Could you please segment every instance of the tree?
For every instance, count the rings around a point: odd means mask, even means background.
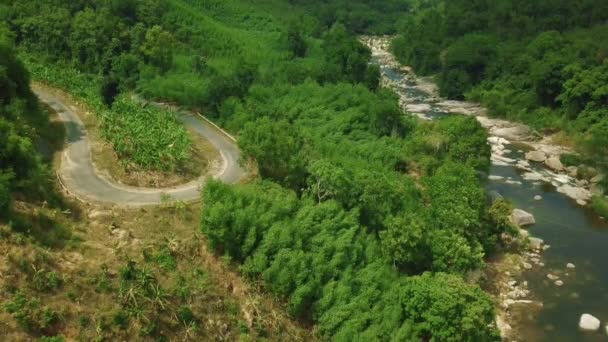
[[[42,162],[34,143],[38,136],[38,130],[48,124],[48,117],[40,110],[36,99],[29,86],[29,75],[23,64],[16,57],[13,49],[0,40],[0,213],[6,213],[10,208],[13,193],[20,192],[27,198],[35,199],[44,198],[51,201],[52,197],[49,193],[51,186],[48,175],[48,171]]]
[[[112,34],[116,25],[109,16],[107,17],[100,15],[90,8],[86,9],[77,13],[72,20],[71,30],[68,41],[70,46],[72,57],[74,61],[82,70],[91,71],[98,71],[103,64],[103,59],[111,40]]]
[[[436,173],[426,182],[426,193],[431,204],[431,216],[439,229],[448,230],[470,237],[475,235],[479,228],[485,205],[485,199],[484,192],[478,182],[473,169],[464,165],[448,162],[438,169]]]
[[[291,23],[288,28],[287,37],[288,48],[294,57],[304,57],[306,54],[308,48],[307,43],[301,28],[295,23]]]
[[[496,57],[496,47],[497,43],[494,37],[489,35],[477,34],[469,34],[461,38],[449,46],[443,57],[443,70],[439,82],[441,95],[452,98],[462,99],[464,93],[468,91],[472,86],[478,84],[484,77],[487,65]]]
[[[353,37],[349,35],[344,26],[340,24],[335,24],[325,36],[322,46],[325,54],[325,78],[330,81],[346,80],[353,83],[362,83],[366,82],[366,77],[373,77],[367,74],[368,65],[371,58],[371,51]],[[369,78],[368,84],[373,85],[375,80]]]
[[[261,175],[279,182],[295,190],[299,191],[305,185],[306,144],[304,139],[296,127],[284,120],[272,121],[266,116],[251,123],[246,124],[245,128],[240,132],[238,143],[241,149],[244,160],[251,158],[256,161]]]
[[[494,305],[490,299],[479,287],[466,284],[460,277],[440,273],[436,274],[426,273],[421,276],[417,276],[408,278],[401,292],[401,301],[405,316],[409,321],[414,322],[414,335],[412,339],[430,341],[500,341],[500,337],[495,328],[487,323],[494,321]]]
[[[428,241],[428,235],[429,229],[426,224],[425,218],[413,213],[406,213],[405,215],[392,218],[388,220],[387,227],[385,231],[380,232],[380,239],[382,243],[384,253],[393,261],[394,265],[410,274],[415,274],[430,270],[432,259]]]
[[[386,228],[386,220],[393,216],[399,215],[407,210],[416,210],[420,201],[420,196],[419,192],[411,179],[399,176],[393,173],[385,173],[360,170],[355,176],[355,185],[361,193],[358,197],[358,206],[360,209],[360,222],[373,232],[380,232]]]
[[[479,171],[487,172],[490,166],[490,161],[491,149],[487,141],[487,131],[474,117],[454,116],[450,116],[437,121],[437,128],[446,139],[443,148],[445,149],[446,157],[454,162],[468,165]]]
[[[145,61],[149,64],[158,68],[163,72],[165,72],[170,69],[173,63],[173,58],[174,38],[169,32],[165,31],[159,26],[155,25],[147,30],[143,44],[140,49]]]
[[[308,167],[308,171],[309,175],[307,181],[308,187],[308,191],[312,196],[316,202],[320,203],[332,199],[334,199],[349,208],[353,201],[352,192],[352,180],[347,170],[326,160],[318,160],[312,162]]]
[[[483,261],[483,249],[480,244],[488,235],[482,223],[485,213],[485,200],[484,193],[475,176],[474,170],[467,166],[449,162],[440,167],[437,171],[426,183],[426,191],[430,204],[430,211],[429,215],[433,228],[432,235],[429,239],[433,256],[433,270],[462,273],[480,266]]]
[[[210,181],[205,187],[202,194],[203,204],[200,225],[202,231],[207,236],[210,247],[214,250],[231,257],[235,260],[241,262],[254,253],[266,232],[273,225],[289,217],[297,209],[297,202],[294,194],[281,188],[275,184],[269,183],[256,183],[246,187],[238,188],[231,187],[218,181]]]

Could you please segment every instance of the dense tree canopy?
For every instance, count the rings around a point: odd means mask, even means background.
[[[258,177],[248,184],[231,186],[210,180],[203,190],[200,227],[212,249],[238,263],[243,274],[284,300],[292,316],[314,322],[323,340],[497,340],[491,301],[476,285],[464,282],[464,273],[478,269],[510,225],[498,225],[507,213],[487,206],[478,173],[488,169],[490,152],[485,131],[476,120],[457,116],[423,124],[401,111],[396,94],[379,87],[380,69],[370,65],[371,53],[352,33],[392,31],[398,15],[410,7],[404,1],[289,1],[265,0],[255,4],[245,0],[203,1],[186,0],[74,1],[43,0],[39,1],[8,1],[3,15],[34,77],[64,88],[88,102],[101,118],[102,132],[122,159],[152,169],[170,170],[189,158],[190,141],[169,113],[136,104],[127,95],[132,90],[147,98],[174,102],[200,110],[236,136],[245,163],[257,165]],[[491,37],[472,34],[443,56],[458,75],[456,86],[476,86],[493,67],[485,62],[499,54]],[[7,203],[6,184],[13,184],[13,170],[0,173],[0,207]],[[554,83],[552,78],[538,77],[538,87]],[[441,61],[439,53],[427,68],[435,71]],[[24,102],[7,101],[6,108],[28,105]],[[427,20],[437,23],[440,9]],[[30,150],[32,146],[18,141],[15,145]],[[572,103],[582,93],[572,90]],[[16,97],[32,98],[27,90]],[[485,48],[472,52],[467,49],[481,45]],[[447,73],[444,82],[453,82]]]
[[[49,194],[50,186],[48,171],[37,151],[36,144],[39,137],[39,130],[48,124],[48,119],[39,106],[36,98],[29,88],[29,76],[23,65],[16,57],[9,43],[0,39],[0,218],[9,211],[14,193],[19,193],[33,199],[52,198]]]

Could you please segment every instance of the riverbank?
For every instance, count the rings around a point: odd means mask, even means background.
[[[560,159],[562,155],[574,153],[571,148],[553,142],[555,136],[540,136],[526,125],[488,117],[485,109],[478,104],[461,101],[450,101],[442,99],[437,95],[437,88],[430,78],[418,78],[411,68],[399,65],[389,51],[389,41],[387,37],[377,38],[365,37],[361,40],[371,48],[376,62],[381,66],[383,76],[382,85],[393,89],[398,96],[403,109],[424,120],[430,120],[448,114],[460,114],[473,116],[490,132],[488,142],[492,147],[492,166],[488,181],[488,190],[498,192],[517,206],[541,215],[530,230],[521,230],[521,236],[540,235],[561,248],[556,251],[542,239],[531,237],[529,246],[518,253],[507,253],[487,262],[486,274],[489,284],[485,289],[496,298],[497,314],[497,325],[506,340],[541,340],[551,335],[576,336],[581,333],[574,326],[538,322],[566,320],[575,322],[580,315],[593,307],[595,303],[586,301],[581,311],[561,312],[557,308],[574,306],[587,291],[586,281],[593,275],[589,274],[582,278],[568,266],[574,253],[569,248],[580,243],[562,241],[555,229],[571,229],[570,226],[582,222],[582,226],[594,229],[605,227],[605,222],[588,214],[587,204],[591,201],[593,194],[602,195],[598,184],[602,177],[583,166],[575,167],[563,165]],[[586,270],[592,262],[581,260]],[[557,316],[546,320],[547,313]],[[565,291],[575,291],[566,296]],[[550,211],[546,207],[559,209]],[[562,217],[552,221],[551,217]],[[587,234],[585,238],[593,238]]]
[[[421,78],[416,76],[412,68],[401,65],[390,52],[390,37],[362,37],[361,40],[372,49],[373,54],[381,64],[402,72],[406,76],[397,81],[383,76],[382,85],[394,89],[400,97],[399,102],[403,109],[425,120],[429,120],[437,116],[438,111],[447,113],[474,116],[489,133],[490,137],[489,141],[492,146],[492,161],[494,165],[514,165],[527,173],[526,178],[537,181],[551,184],[564,194],[582,206],[588,205],[593,196],[604,196],[603,189],[598,185],[604,178],[596,169],[583,165],[565,167],[559,158],[563,155],[576,153],[569,147],[554,143],[555,135],[540,136],[526,125],[505,120],[487,117],[487,110],[479,104],[464,101],[448,100],[439,97],[437,87],[430,78]],[[504,156],[510,151],[504,147],[509,144],[517,146],[519,151],[527,152],[522,160],[516,160]],[[420,99],[398,90],[408,86],[412,86],[419,91],[426,94],[428,98],[423,103]],[[543,169],[531,168],[531,164],[539,164]]]

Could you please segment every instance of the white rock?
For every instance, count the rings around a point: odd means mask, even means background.
[[[517,162],[515,161],[517,160],[510,158],[502,156],[494,155],[490,157],[492,158],[491,159],[499,161],[510,164]]]
[[[503,180],[504,178],[504,177],[496,175],[491,175],[487,178],[492,181],[496,181]]]
[[[519,231],[520,236],[525,239],[529,237],[529,232],[527,230],[521,229]]]
[[[522,140],[528,137],[530,133],[529,128],[523,125],[518,125],[516,126],[510,127],[496,128],[492,130],[492,134],[511,140]]]
[[[600,320],[595,317],[589,314],[582,314],[580,318],[579,323],[579,327],[584,330],[590,330],[595,331],[599,329],[600,325]]]
[[[587,204],[587,202],[583,200],[580,200],[580,199],[576,201],[577,203],[578,204],[582,206],[586,206]]]
[[[559,277],[549,273],[548,275],[547,273],[547,277],[549,280],[556,281],[554,280],[559,280]]]
[[[543,199],[542,196],[538,195],[537,194],[534,198],[534,200],[539,201]]]
[[[554,179],[563,184],[566,184],[573,180],[569,177],[565,175],[559,175],[555,177],[556,178]]]
[[[527,172],[522,175],[523,178],[530,181],[537,181],[544,180],[543,174],[542,176],[541,174],[534,172]]]
[[[544,162],[547,158],[546,154],[544,152],[540,151],[531,151],[525,154],[525,159],[537,162]]]
[[[500,138],[495,136],[490,136],[492,137],[488,137],[487,141],[491,144],[499,144]]]
[[[573,263],[569,263],[565,266],[569,269],[575,269],[576,267]]]
[[[522,185],[522,182],[520,181],[508,180],[504,182],[507,184],[514,185]]]
[[[560,160],[558,156],[551,156],[551,157],[545,160],[545,165],[551,169],[555,171],[563,171],[564,169],[564,167]]]
[[[541,249],[544,242],[542,239],[533,237],[530,237],[529,239],[530,247],[533,249]]]
[[[533,215],[527,212],[520,209],[514,209],[511,215],[511,221],[515,224],[521,227],[524,226],[535,224],[535,219]]]
[[[509,166],[511,165],[507,163],[496,159],[495,158],[491,158],[492,165],[499,166]]]
[[[532,269],[533,266],[531,264],[524,262],[523,261],[522,265],[524,268],[524,269],[530,270],[528,269]]]
[[[515,304],[515,300],[511,299],[505,299],[503,302],[503,307],[507,308],[512,305]]]
[[[557,280],[553,283],[557,286],[560,287],[564,285],[563,281],[561,280]]]
[[[427,112],[431,110],[431,105],[429,104],[423,103],[421,104],[408,104],[406,107],[406,111],[411,112],[417,112],[422,113]]]
[[[558,187],[557,191],[564,194],[569,197],[577,201],[579,200],[586,201],[590,200],[592,196],[591,192],[583,188],[577,187],[572,186],[572,185],[567,184],[559,187]]]

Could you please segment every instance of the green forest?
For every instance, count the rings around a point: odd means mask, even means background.
[[[443,96],[483,102],[493,115],[524,121],[539,130],[563,130],[574,133],[596,165],[607,166],[608,6],[605,1],[466,1],[172,0],[35,0],[2,0],[0,8],[0,223],[24,234],[30,233],[16,203],[26,202],[65,211],[67,207],[54,182],[53,164],[38,146],[59,139],[45,107],[40,104],[30,88],[31,81],[64,90],[94,112],[103,138],[120,159],[123,168],[178,173],[192,157],[192,142],[187,131],[167,109],[144,105],[134,97],[174,104],[200,112],[236,137],[243,165],[255,165],[255,178],[238,185],[209,180],[201,192],[200,213],[190,227],[205,238],[206,245],[251,285],[278,302],[291,319],[304,325],[315,339],[342,341],[500,341],[495,322],[495,302],[480,288],[487,279],[470,276],[484,269],[486,259],[503,248],[503,236],[518,233],[508,219],[512,209],[507,201],[490,201],[483,188],[491,163],[486,131],[475,119],[457,115],[430,122],[420,121],[400,110],[397,94],[380,86],[380,69],[371,63],[371,50],[358,41],[357,34],[397,34],[392,47],[399,59],[423,75],[436,75]],[[96,327],[79,322],[80,335],[102,340],[135,339],[162,341],[203,338],[205,322],[190,309],[206,304],[185,300],[181,292],[160,293],[161,281],[129,261],[119,270],[120,291],[144,284],[133,297],[121,292],[121,306]],[[2,308],[24,332],[42,341],[60,341],[74,337],[66,318],[38,322],[21,289],[1,289],[10,299]],[[138,250],[171,285],[187,281],[172,272],[171,242],[154,250]],[[241,323],[238,336],[212,335],[211,340],[286,340],[286,336]],[[179,324],[167,323],[164,317],[178,317]],[[178,204],[167,215],[181,212]],[[133,336],[127,327],[140,327]],[[198,320],[203,328],[190,330]],[[41,296],[34,288],[25,293]]]
[[[442,95],[454,99],[467,99],[480,102],[487,107],[491,115],[522,121],[542,132],[562,131],[596,165],[606,168],[608,160],[608,112],[606,108],[608,97],[606,92],[608,51],[608,2],[599,0],[576,1],[558,0],[544,1],[490,0],[461,1],[422,1],[408,18],[398,24],[398,38],[393,41],[393,50],[401,61],[410,65],[421,75],[435,75]]]

